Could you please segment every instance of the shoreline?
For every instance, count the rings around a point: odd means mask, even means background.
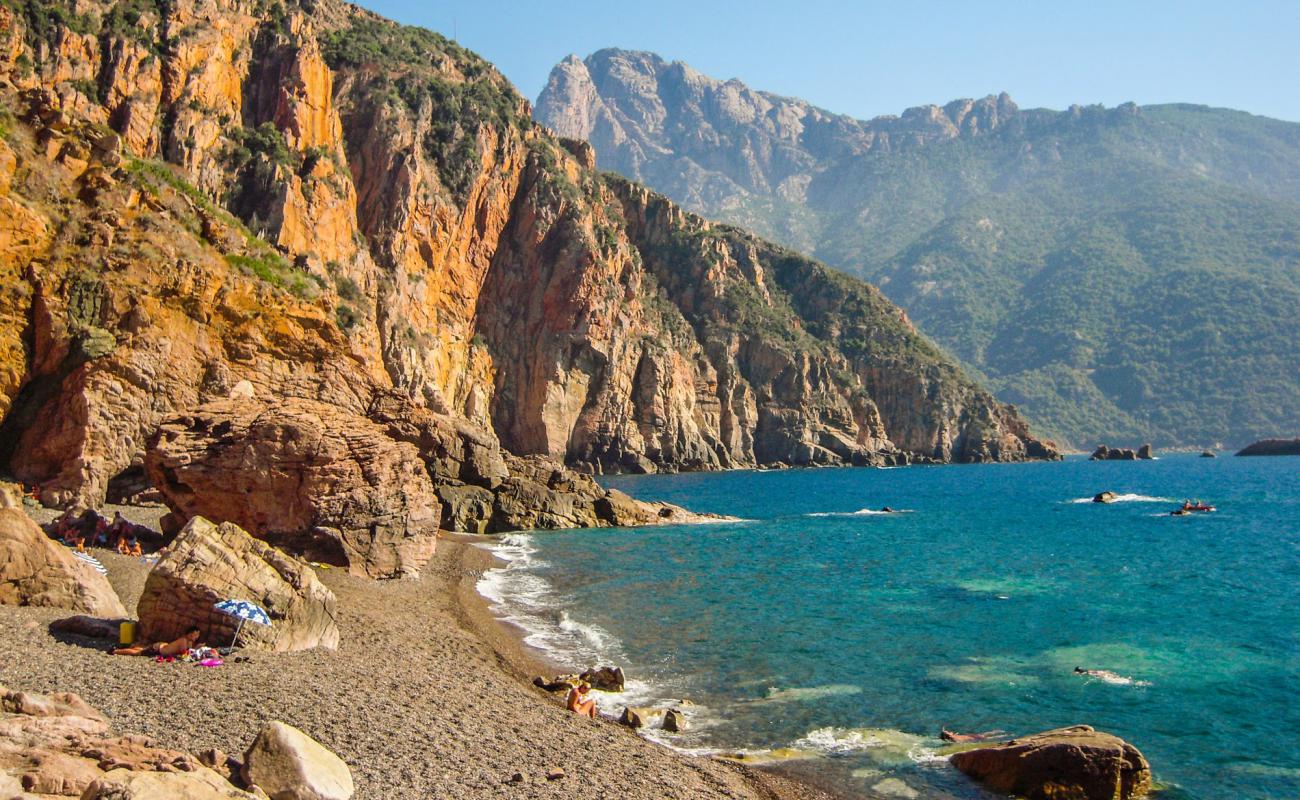
[[[264,723],[278,719],[299,728],[343,759],[353,771],[359,800],[414,800],[440,796],[469,800],[507,796],[538,798],[742,798],[757,800],[839,800],[831,794],[768,770],[686,755],[645,739],[613,721],[580,719],[528,681],[552,666],[523,641],[521,632],[498,620],[474,586],[494,557],[465,536],[445,536],[419,580],[372,581],[334,569],[317,570],[318,577],[336,594],[341,638],[339,649],[276,653],[249,650],[247,660],[212,669],[107,654],[105,642],[49,633],[47,624],[72,612],[48,608],[0,606],[0,683],[14,690],[74,692],[103,712],[121,734],[142,734],[168,747],[196,752],[213,747],[240,758]],[[121,600],[132,615],[150,567],[142,561],[93,547]],[[565,776],[548,781],[547,773],[559,769]]]
[[[582,671],[584,665],[566,664],[553,659],[544,651],[525,642],[526,630],[494,615],[488,599],[478,592],[477,583],[484,572],[506,563],[479,545],[480,540],[468,534],[448,534],[444,531],[440,535],[439,548],[451,546],[458,550],[457,558],[463,573],[455,592],[458,622],[484,642],[495,654],[503,671],[536,693],[539,701],[562,709],[561,695],[549,695],[531,684],[531,678],[537,675],[548,676]],[[807,776],[801,776],[779,766],[757,766],[700,755],[691,755],[648,739],[608,718],[601,718],[598,723],[612,726],[651,747],[689,762],[703,761],[737,771],[767,800],[853,800],[850,796],[819,785]]]

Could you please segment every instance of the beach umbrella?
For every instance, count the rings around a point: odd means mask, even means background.
[[[219,602],[214,605],[215,609],[230,616],[237,617],[240,621],[230,645],[233,648],[245,622],[251,622],[258,625],[271,626],[271,621],[267,613],[259,606],[248,601],[234,599]]]
[[[96,558],[86,553],[74,551],[72,556],[88,564],[101,574],[107,575],[108,569]]]

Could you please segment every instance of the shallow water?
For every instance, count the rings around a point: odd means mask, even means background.
[[[784,760],[861,796],[983,796],[947,764],[938,729],[1023,733],[1082,722],[1116,733],[1143,749],[1169,798],[1299,798],[1300,603],[1300,457],[1207,459],[1173,456],[1150,462],[1097,462],[731,473],[613,478],[605,481],[633,495],[741,517],[744,523],[509,535],[498,548],[512,567],[488,574],[480,588],[510,617],[532,632],[530,642],[574,663],[614,660],[634,678],[628,695],[602,697],[603,709],[689,697],[690,731],[656,736],[685,750],[736,750]],[[1175,518],[1166,512],[1185,496],[1212,502],[1217,513]],[[1106,505],[1082,502],[1101,490],[1116,491],[1127,501]],[[1106,679],[1074,675],[1075,666],[1114,672]],[[911,512],[888,515],[859,513],[886,505]]]

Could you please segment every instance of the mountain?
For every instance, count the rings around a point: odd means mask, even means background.
[[[144,452],[164,424],[196,406],[232,397],[272,403],[289,397],[328,406],[319,419],[354,419],[370,440],[388,435],[418,448],[444,502],[443,525],[521,505],[549,506],[515,525],[574,525],[572,493],[603,503],[600,520],[612,520],[614,501],[545,458],[588,472],[706,469],[761,465],[1006,460],[1055,457],[1057,453],[922,337],[878,290],[736,228],[708,222],[639,185],[597,172],[587,144],[557,138],[531,121],[529,106],[490,64],[436,33],[399,25],[336,0],[182,0],[155,4],[146,0],[8,0],[0,9],[0,414],[0,467],[39,489],[49,504],[97,503],[141,478]],[[222,442],[239,428],[183,416],[171,428]]]
[[[1083,447],[1102,441],[1151,441],[1161,446],[1248,441],[1300,425],[1300,205],[1300,125],[1227,110],[1188,105],[1087,107],[1058,111],[1020,109],[1006,94],[909,109],[900,116],[860,121],[730,81],[718,81],[649,53],[602,50],[583,60],[571,56],[556,66],[536,105],[535,118],[560,134],[592,142],[601,167],[644,182],[705,216],[743,225],[880,286],[927,334],[1049,433]]]

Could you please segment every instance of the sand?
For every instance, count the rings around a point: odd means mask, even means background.
[[[252,653],[248,661],[210,668],[109,655],[86,640],[55,639],[46,628],[67,611],[0,606],[0,684],[31,691],[74,691],[107,714],[120,732],[145,733],[164,745],[195,751],[212,747],[240,756],[264,722],[277,719],[297,726],[337,753],[352,767],[360,799],[520,797],[535,798],[830,798],[819,790],[766,771],[706,758],[691,758],[649,742],[611,721],[581,719],[527,681],[543,668],[512,631],[495,621],[473,587],[490,562],[488,554],[459,540],[443,540],[420,580],[377,582],[350,576],[336,569],[318,573],[339,598],[340,649],[283,654]],[[133,610],[149,567],[139,560],[96,549],[127,609]],[[564,769],[565,777],[547,781],[547,771]]]

